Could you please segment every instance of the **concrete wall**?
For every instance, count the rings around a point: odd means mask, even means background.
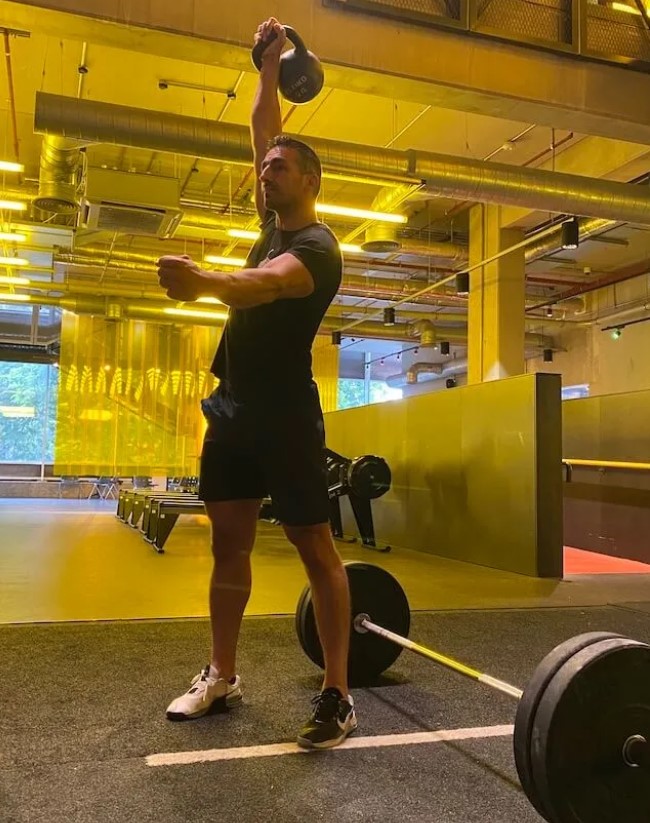
[[[624,327],[618,340],[612,339],[611,332],[601,330],[607,326],[623,325],[633,319],[650,317],[650,311],[644,308],[644,304],[650,305],[650,276],[645,276],[598,292],[587,303],[588,312],[595,312],[599,320],[593,325],[568,324],[556,331],[557,327],[550,323],[542,327],[545,334],[552,333],[557,347],[565,350],[555,352],[553,363],[544,363],[541,356],[527,362],[527,372],[548,372],[561,374],[563,386],[585,383],[590,386],[590,395],[594,396],[650,389],[650,321]]]
[[[393,473],[392,490],[372,504],[377,541],[532,576],[562,576],[561,405],[559,379],[554,375],[524,376],[422,395],[402,400],[328,413],[325,417],[328,447],[350,457],[371,453],[386,459]],[[346,500],[342,505],[345,533],[357,533]]]

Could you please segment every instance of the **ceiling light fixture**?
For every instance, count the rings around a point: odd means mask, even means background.
[[[357,245],[344,243],[340,243],[339,246],[341,251],[349,253],[358,254],[363,253],[362,247]]]
[[[208,263],[232,267],[236,268],[245,266],[246,262],[245,258],[226,257],[214,255],[206,255],[203,260]]]
[[[0,284],[7,285],[19,286],[23,286],[30,285],[31,281],[29,279],[21,277],[3,276],[0,275]]]
[[[5,302],[28,302],[32,299],[30,295],[9,293],[8,293],[0,293],[0,303]]]
[[[201,311],[172,308],[165,308],[162,313],[173,316],[178,316],[201,319],[205,319],[224,320],[228,318],[228,312],[219,312]]]
[[[391,214],[369,210],[318,203],[316,206],[316,211],[325,214],[376,221],[402,224],[407,222],[408,218],[406,216],[398,214]]]
[[[13,172],[21,173],[24,172],[24,165],[20,163],[13,162],[7,161],[0,161],[0,171]]]
[[[30,261],[24,258],[0,256],[0,266],[28,266]]]
[[[395,326],[395,307],[385,307],[383,313],[383,326]]]
[[[638,9],[620,2],[611,2],[611,9],[641,16],[641,13]]]
[[[0,232],[0,241],[15,242],[24,242],[26,239],[26,235],[21,233],[5,232]]]
[[[229,237],[240,239],[245,239],[254,241],[258,239],[260,235],[260,231],[254,231],[239,229],[228,229],[226,233]]]
[[[0,210],[21,211],[26,211],[27,207],[27,204],[21,201],[5,200],[0,200]]]

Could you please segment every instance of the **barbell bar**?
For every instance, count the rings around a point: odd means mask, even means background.
[[[398,582],[387,571],[365,563],[346,563],[352,606],[349,669],[351,683],[372,682],[396,660],[403,648],[518,700],[513,739],[515,764],[523,789],[536,810],[551,823],[648,823],[650,816],[650,645],[610,632],[590,632],[569,639],[552,650],[537,667],[523,690],[409,639],[410,613],[406,597]],[[309,586],[302,593],[296,613],[296,627],[301,646],[313,662],[324,667]]]

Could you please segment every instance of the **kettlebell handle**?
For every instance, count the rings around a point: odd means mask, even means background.
[[[252,59],[256,68],[260,71],[262,67],[262,56],[267,47],[277,38],[277,33],[273,30],[270,37],[266,40],[257,42],[252,51]],[[306,53],[307,50],[302,39],[291,26],[283,25],[288,40],[293,44],[298,53]]]

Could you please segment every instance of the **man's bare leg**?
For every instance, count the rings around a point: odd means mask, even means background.
[[[211,664],[223,679],[230,680],[235,674],[237,641],[244,612],[251,591],[251,568],[250,557],[254,544],[261,500],[241,500],[206,503],[206,510],[212,526],[212,550],[214,563],[210,584],[209,597],[212,640]]]
[[[351,612],[349,588],[347,576],[331,534],[330,525],[326,523],[310,526],[284,526],[288,538],[297,549],[306,569],[311,588],[316,621],[325,661],[325,672],[323,689],[334,687],[338,689],[343,697],[348,697],[347,675]]]

